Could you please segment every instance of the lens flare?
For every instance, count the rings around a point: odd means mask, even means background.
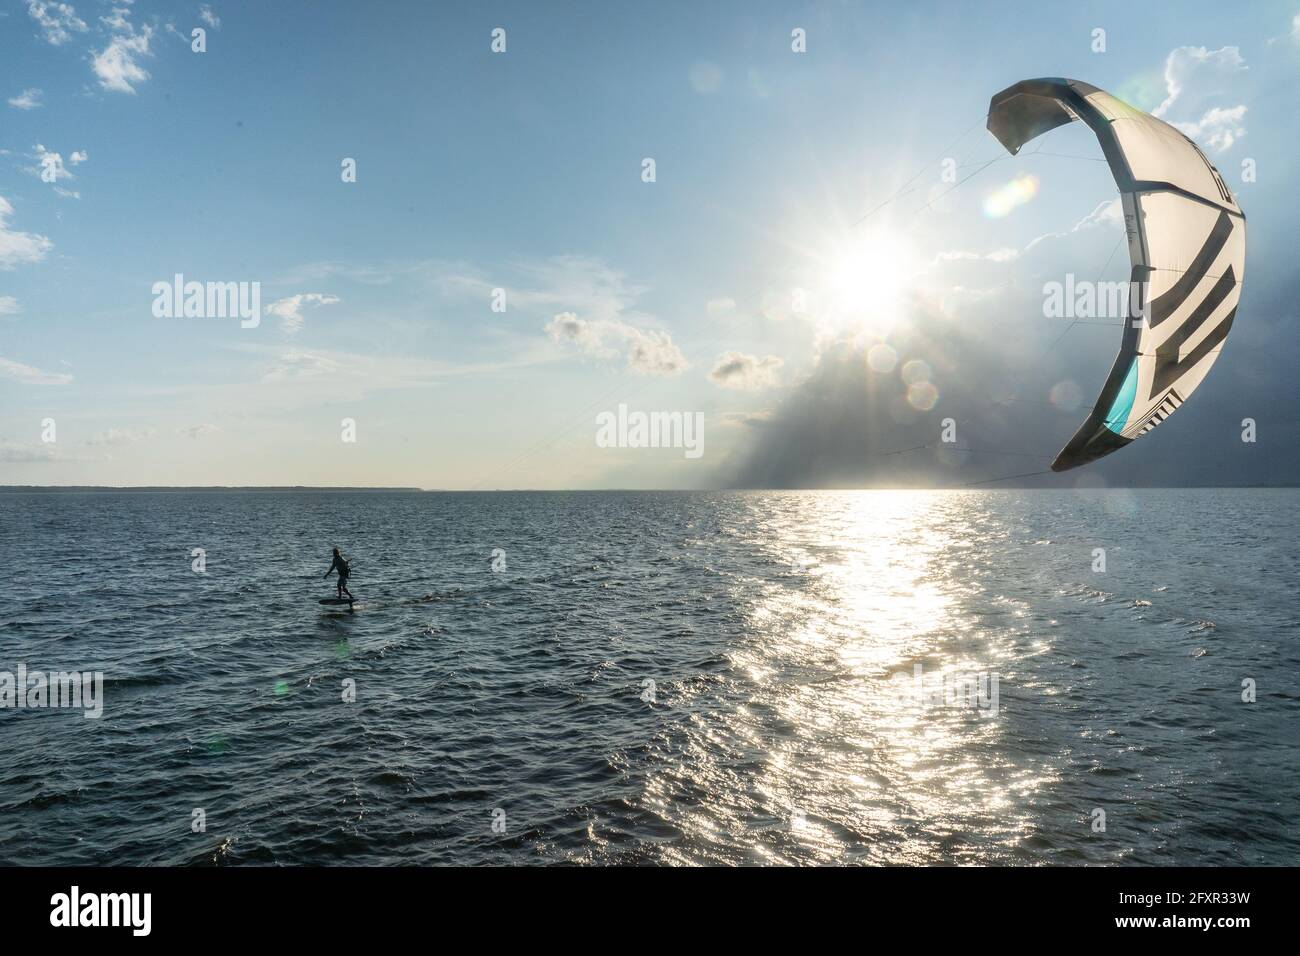
[[[1082,392],[1078,385],[1071,380],[1062,380],[1054,385],[1049,392],[1049,402],[1055,407],[1064,411],[1076,411],[1082,403]]]
[[[897,366],[898,356],[894,349],[885,343],[878,343],[870,348],[867,354],[867,361],[870,368],[877,373],[889,373]]]
[[[901,371],[901,377],[904,383],[911,385],[929,382],[932,374],[930,366],[924,360],[914,359],[904,364]]]
[[[907,392],[907,401],[914,408],[921,411],[928,411],[933,409],[939,398],[939,392],[933,384],[927,381],[920,381],[909,385]]]
[[[986,197],[984,204],[984,214],[990,218],[1002,218],[1011,213],[1015,208],[1031,201],[1038,192],[1039,179],[1032,174],[1018,177],[1000,187]]]

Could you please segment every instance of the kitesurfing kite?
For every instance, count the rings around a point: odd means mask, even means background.
[[[1096,134],[1120,192],[1132,268],[1130,304],[1120,351],[1090,415],[1052,463],[1052,471],[1064,471],[1095,460],[1120,449],[1167,419],[1198,387],[1217,358],[1236,315],[1244,272],[1246,219],[1220,175],[1192,140],[1170,125],[1086,83],[1061,77],[1023,80],[992,97],[986,127],[1014,156],[1026,142],[1059,126],[1081,119]]]

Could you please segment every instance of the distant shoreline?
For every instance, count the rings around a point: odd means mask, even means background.
[[[594,489],[546,489],[508,488],[473,490],[406,487],[326,486],[160,486],[0,485],[0,494],[121,493],[350,493],[505,494],[515,493],[544,494],[661,493],[667,494],[880,491],[1070,491],[1208,490],[1293,489],[1300,486],[1295,484],[1211,485],[1164,486],[1160,485],[1125,485],[1106,488],[1075,489],[1063,486],[1000,484],[995,487],[950,486],[871,488],[744,488],[676,489],[620,488]]]
[[[356,492],[378,493],[421,492],[425,490],[417,487],[379,487],[303,486],[105,486],[53,485],[42,486],[0,485],[0,493],[129,493],[168,492],[188,493],[205,492],[217,493],[238,492]]]

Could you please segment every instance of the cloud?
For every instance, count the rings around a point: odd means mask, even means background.
[[[179,429],[179,434],[186,436],[193,440],[197,440],[219,432],[221,429],[217,425],[209,423],[202,423],[197,425]]]
[[[63,158],[60,153],[49,150],[41,144],[35,144],[32,155],[36,162],[35,166],[28,167],[28,171],[35,175],[45,178],[49,176],[49,170],[53,171],[53,181],[74,178],[73,174],[66,168]],[[87,160],[87,154],[83,151],[74,151],[69,160],[75,165]]]
[[[0,357],[0,378],[6,379],[28,385],[62,385],[69,384],[73,379],[71,375],[60,373],[47,372],[40,369]]]
[[[1051,233],[1039,236],[1029,242],[1025,248],[1026,253],[1044,241],[1063,238],[1076,233],[1097,227],[1120,227],[1124,225],[1122,201],[1118,198],[1101,202],[1096,208],[1067,231]]]
[[[111,31],[129,34],[135,33],[132,25],[129,20],[129,6],[113,7],[109,15],[99,17],[100,21]]]
[[[487,364],[457,364],[409,356],[372,356],[355,353],[294,348],[269,348],[261,346],[243,346],[239,350],[266,357],[268,361],[257,385],[284,389],[287,398],[308,403],[359,399],[372,392],[409,388],[429,388],[450,377],[474,377],[517,366],[518,363],[502,362]],[[265,401],[265,395],[241,383],[233,400],[257,403]]]
[[[27,463],[48,462],[56,460],[56,451],[54,445],[45,443],[37,444],[22,444],[7,442],[0,442],[0,461],[8,463]]]
[[[200,17],[203,22],[213,29],[220,29],[221,21],[209,5],[203,4],[200,8]]]
[[[1167,55],[1164,73],[1167,97],[1152,113],[1159,118],[1165,118],[1180,100],[1187,101],[1221,94],[1232,75],[1245,71],[1247,67],[1238,47],[1228,45],[1212,52],[1205,47],[1182,46],[1174,49]]]
[[[1296,13],[1293,17],[1290,24],[1290,29],[1289,33],[1276,37],[1269,38],[1265,43],[1270,46],[1282,42],[1289,42],[1300,47],[1300,13]]]
[[[934,262],[942,262],[976,260],[980,260],[996,262],[1008,262],[1013,261],[1019,257],[1020,251],[1014,248],[1002,248],[986,253],[979,253],[958,250],[952,251],[944,251],[937,254]]]
[[[628,281],[625,275],[596,259],[577,256],[560,256],[537,262],[518,264],[514,268],[524,276],[523,289],[510,291],[511,308],[560,307],[544,329],[555,341],[574,346],[588,356],[606,360],[625,354],[627,368],[639,374],[675,375],[690,366],[668,332],[649,327],[652,317],[634,310],[634,301],[646,289]]]
[[[1122,204],[1119,198],[1103,201],[1068,230],[1049,233],[1035,237],[1021,251],[1010,247],[996,249],[985,253],[963,250],[940,251],[930,263],[934,266],[957,262],[971,262],[1014,263],[1024,255],[1048,240],[1064,238],[1076,233],[1098,227],[1124,227]]]
[[[725,296],[709,300],[706,304],[706,310],[710,316],[719,316],[733,314],[736,310],[737,304],[734,298]]]
[[[1240,138],[1245,135],[1245,130],[1242,122],[1247,111],[1245,104],[1230,108],[1215,107],[1207,111],[1198,122],[1176,122],[1171,124],[1192,138],[1205,143],[1218,153],[1229,148]]]
[[[22,110],[32,110],[42,106],[42,91],[38,88],[30,88],[22,91],[19,95],[9,98],[7,102],[11,107]]]
[[[639,374],[674,376],[687,368],[688,363],[667,332],[655,330],[643,330],[628,326],[620,331],[628,342],[627,368]]]
[[[983,304],[964,303],[954,312],[932,297],[920,295],[906,302],[901,320],[884,342],[878,335],[855,330],[821,340],[813,363],[792,382],[768,417],[747,421],[721,477],[730,486],[752,488],[899,487],[945,485],[1036,470],[1023,454],[1043,452],[1042,469],[1076,422],[1060,421],[1060,413],[1037,404],[1015,406],[1015,415],[997,401],[1031,379],[1034,385],[1059,378],[1057,361],[1072,357],[1064,350],[1042,357],[1060,329],[1043,323],[1026,324],[1019,303],[1002,296]],[[958,419],[958,444],[977,453],[959,451],[941,440],[940,423],[946,416]],[[1024,300],[1031,309],[1037,300],[1027,295]],[[1030,377],[1024,365],[1035,360]]]
[[[8,230],[7,221],[13,212],[13,207],[4,197],[0,195],[0,269],[9,270],[20,264],[29,264],[41,261],[53,247],[53,243],[46,237],[35,234]]]
[[[618,319],[585,320],[570,312],[557,314],[544,329],[555,341],[576,346],[584,354],[606,360],[626,353],[626,368],[638,374],[671,376],[682,372],[689,364],[668,333],[660,330],[638,328]]]
[[[111,428],[101,431],[86,442],[91,445],[102,445],[119,446],[128,445],[151,439],[156,436],[157,432],[152,426],[140,429],[131,429]]]
[[[149,55],[153,29],[146,24],[138,33],[127,18],[128,8],[115,8],[111,17],[102,17],[101,21],[115,32],[107,46],[92,57],[92,68],[102,88],[110,91],[134,94],[136,86],[149,79],[149,73],[138,64],[137,58]]]
[[[779,385],[778,371],[784,364],[782,359],[772,354],[762,358],[736,351],[728,351],[718,358],[709,376],[714,383],[725,388],[752,391]]]
[[[74,151],[71,155],[69,161],[73,165],[77,165],[88,160],[88,154],[84,151]]]
[[[304,320],[301,309],[306,305],[329,305],[336,304],[341,300],[335,296],[317,293],[302,293],[280,299],[270,304],[266,311],[271,315],[281,319],[283,331],[290,336],[301,330]]]
[[[17,299],[11,296],[0,296],[0,315],[9,315],[16,314],[21,311]]]
[[[85,22],[78,17],[72,5],[59,2],[44,2],[44,0],[29,0],[28,13],[41,29],[45,39],[52,45],[60,45],[72,38],[72,32],[86,32],[88,28]]]
[[[1222,152],[1230,147],[1247,132],[1242,124],[1247,108],[1243,105],[1224,107],[1218,102],[1229,94],[1237,77],[1248,69],[1238,47],[1229,45],[1212,51],[1205,47],[1184,46],[1174,49],[1167,57],[1164,72],[1166,97],[1152,113],[1191,137],[1200,140],[1215,151]]]
[[[582,353],[602,358],[612,358],[617,356],[617,350],[604,345],[602,334],[595,323],[581,319],[572,312],[558,313],[544,329],[555,341],[576,346]]]
[[[737,427],[760,428],[772,421],[773,413],[771,409],[754,412],[727,412],[722,414],[719,419],[721,425],[725,427]]]
[[[262,382],[273,383],[321,378],[339,374],[342,367],[340,362],[324,353],[301,350],[291,350],[280,355],[277,361],[262,376]]]
[[[56,194],[64,198],[80,200],[81,199],[81,195],[79,191],[68,190],[62,187],[55,186],[54,190]]]

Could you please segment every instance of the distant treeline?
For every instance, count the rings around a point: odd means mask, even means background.
[[[75,493],[98,492],[111,493],[134,492],[169,492],[192,493],[208,492],[223,493],[254,492],[358,492],[373,493],[418,492],[423,489],[412,487],[324,487],[302,486],[71,486],[38,486],[0,485],[0,493]]]

